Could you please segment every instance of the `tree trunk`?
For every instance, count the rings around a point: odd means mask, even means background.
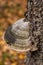
[[[26,64],[27,65],[43,65],[43,0],[34,0],[30,2],[31,6],[30,4],[31,8],[30,7],[31,10],[29,12],[29,3],[28,4],[28,12],[31,13],[27,16],[28,20],[30,15],[31,16],[30,19],[31,26],[30,31],[31,40],[35,43],[33,44],[36,44],[38,49],[37,51],[32,51],[30,52],[31,54],[29,58],[27,54],[27,58],[31,60],[28,61],[27,59]],[[30,1],[28,0],[28,2]],[[27,62],[28,62],[28,63],[27,64]]]

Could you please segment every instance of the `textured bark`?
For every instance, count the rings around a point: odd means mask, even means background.
[[[32,6],[31,7],[32,9],[31,9],[31,13],[30,14],[32,18],[30,18],[31,20],[30,22],[31,22],[31,27],[30,28],[32,28],[30,29],[30,36],[31,36],[31,39],[33,43],[37,46],[38,50],[29,52],[31,53],[30,57],[28,57],[29,54],[27,55],[27,61],[26,61],[26,65],[43,65],[43,0],[33,0],[31,3]],[[29,62],[28,59],[30,59]],[[28,2],[29,2],[29,1]],[[29,4],[29,3],[28,3]],[[31,14],[32,13],[32,14]],[[28,17],[28,16],[27,16]]]

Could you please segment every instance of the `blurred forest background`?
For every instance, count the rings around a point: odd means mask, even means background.
[[[23,62],[23,61],[25,58],[25,54],[24,53],[20,53],[20,54],[15,51],[12,50],[8,48],[8,47],[3,39],[3,35],[6,29],[12,24],[16,22],[16,20],[17,20],[24,17],[24,13],[26,10],[27,0],[0,0],[0,65],[24,65]],[[22,59],[22,63],[21,61]],[[18,61],[18,59],[19,59],[19,60]]]

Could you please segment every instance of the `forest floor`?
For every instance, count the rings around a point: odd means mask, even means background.
[[[22,53],[18,54],[17,52],[10,49],[9,48],[6,44],[7,43],[3,40],[3,36],[5,31],[11,24],[15,23],[15,21],[23,17],[24,17],[24,13],[26,10],[27,1],[25,0],[0,0],[0,65],[19,65],[19,64],[21,65],[25,65],[22,63],[21,64],[19,62],[20,61],[22,61],[23,63],[23,61],[25,58],[25,53]],[[20,60],[18,60],[18,59],[19,59]]]

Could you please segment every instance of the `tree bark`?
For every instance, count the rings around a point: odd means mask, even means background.
[[[29,52],[31,53],[30,57],[29,58],[27,54],[27,58],[29,59],[31,59],[26,61],[26,65],[43,65],[43,0],[34,0],[31,2],[28,0],[28,12],[31,14],[28,14],[27,18],[29,19],[29,16],[31,16],[30,19],[31,26],[30,29],[30,33],[31,39],[34,43],[35,44],[37,45],[38,50]],[[32,7],[29,8],[30,5]],[[29,10],[30,10],[30,11],[29,12]],[[28,62],[28,63],[27,64],[27,62]]]

